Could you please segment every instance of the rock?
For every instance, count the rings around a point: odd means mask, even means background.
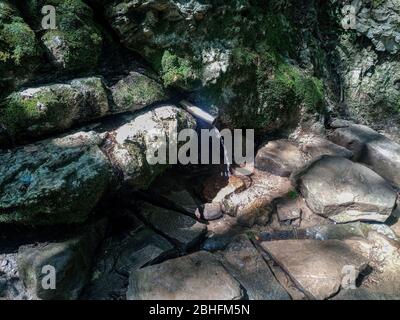
[[[400,187],[400,145],[387,138],[366,126],[353,124],[346,127],[337,128],[332,134],[331,137],[332,141],[353,151],[355,161],[356,160],[366,164],[383,177]]]
[[[204,208],[201,216],[206,220],[210,220],[208,221],[215,220],[221,218],[223,214],[222,211],[221,204],[219,203],[206,203],[204,206]]]
[[[102,82],[101,78],[95,77],[76,79],[66,83],[60,84],[45,85],[38,87],[25,89],[10,95],[7,99],[6,106],[0,111],[0,122],[5,128],[14,141],[19,143],[51,133],[64,131],[80,123],[98,118],[106,115],[109,111],[108,99],[105,87]]]
[[[89,276],[93,256],[98,244],[104,235],[106,225],[104,220],[103,220],[86,229],[82,234],[70,239],[61,242],[45,243],[20,247],[17,256],[19,274],[25,286],[33,299],[39,299],[48,300],[52,299],[63,300],[73,300],[77,299]],[[50,266],[55,272],[55,288],[47,289],[43,287],[43,283],[49,283],[46,276],[51,276],[51,269],[46,268]]]
[[[184,3],[174,0],[167,0],[147,2],[119,1],[106,2],[104,9],[105,16],[124,46],[142,55],[161,75],[165,87],[177,88],[182,91],[191,92],[193,102],[220,116],[222,122],[233,128],[241,128],[274,129],[297,122],[299,111],[304,103],[309,110],[317,110],[324,105],[322,82],[318,79],[310,76],[290,63],[281,63],[274,68],[272,61],[280,57],[279,53],[288,52],[297,47],[311,48],[307,44],[310,37],[314,40],[311,29],[304,38],[304,43],[294,39],[293,48],[286,39],[288,33],[298,20],[286,15],[284,19],[271,23],[274,4],[240,2],[220,3],[196,1]],[[316,11],[315,3],[296,5],[296,10]],[[276,37],[265,37],[265,26],[269,27]],[[258,46],[251,47],[243,44],[256,41],[252,39],[262,39]]]
[[[33,226],[63,223],[79,223],[85,221],[99,200],[108,189],[113,179],[113,173],[109,161],[99,147],[103,140],[95,132],[79,132],[64,137],[46,140],[10,151],[0,152],[0,223],[17,223]]]
[[[202,251],[183,257],[167,261],[160,264],[133,271],[130,275],[127,296],[127,300],[233,300],[237,300],[243,298],[244,294],[239,284],[225,269],[218,260],[212,254]]]
[[[275,141],[271,141],[269,142],[257,152],[255,160],[255,167],[260,170],[267,171],[273,174],[278,175],[283,177],[287,177],[295,170],[300,168],[304,163],[304,158],[302,154],[298,148],[288,140],[277,140]]]
[[[151,225],[157,230],[168,237],[175,240],[186,250],[196,245],[205,234],[207,230],[206,225],[200,223],[190,217],[174,211],[161,208],[145,203],[142,203],[140,213],[144,218]]]
[[[294,179],[298,181],[300,189],[308,205],[315,213],[320,214],[336,222],[347,222],[361,220],[384,222],[391,214],[395,205],[397,195],[391,187],[384,179],[368,168],[360,164],[354,163],[347,159],[339,157],[329,156],[322,156],[302,170],[294,175]]]
[[[184,110],[172,105],[164,105],[154,107],[148,111],[144,111],[127,118],[126,123],[109,134],[111,146],[108,151],[109,155],[113,162],[122,172],[126,183],[135,188],[148,188],[153,179],[166,169],[169,162],[165,152],[165,160],[160,154],[156,155],[164,147],[168,148],[168,143],[170,136],[170,132],[179,131],[183,129],[192,129],[196,128],[196,123],[193,117]]]
[[[281,240],[283,241],[262,242],[261,245],[271,256],[289,275],[298,286],[312,299],[322,300],[330,297],[338,292],[341,286],[342,280],[344,275],[343,268],[349,265],[354,266],[356,275],[366,267],[368,260],[364,258],[344,242],[336,240],[319,241],[317,240]]]
[[[191,193],[186,190],[177,191],[171,190],[169,190],[169,192],[165,194],[161,194],[166,198],[172,202],[177,206],[184,211],[197,216],[199,219],[201,216],[199,206],[197,202],[194,198]]]
[[[258,252],[249,239],[244,235],[235,237],[222,254],[223,259],[221,261],[222,263],[230,273],[242,286],[246,291],[248,299],[253,300],[289,300],[290,297],[277,281],[263,258]]]
[[[381,1],[370,4],[360,2],[356,6],[356,20],[357,18],[356,28],[357,32],[368,38],[373,44],[376,51],[384,52],[385,51],[395,55],[400,49],[400,33],[398,29],[398,22],[400,19],[400,14],[398,10],[398,1]]]
[[[83,297],[89,299],[101,300],[120,299],[125,298],[128,282],[129,273],[130,271],[139,269],[161,258],[167,257],[173,254],[173,246],[165,239],[151,230],[142,226],[137,230],[132,230],[126,234],[114,236],[106,239],[99,251],[92,274],[92,278],[88,286],[85,290]]]
[[[294,220],[301,218],[301,209],[298,207],[297,202],[299,202],[295,199],[285,199],[287,200],[283,200],[278,203],[277,204],[277,212],[279,220],[283,222],[285,221],[289,221]]]
[[[323,138],[315,137],[315,136],[309,141],[302,141],[301,150],[312,159],[319,157],[323,155],[327,155],[338,156],[350,159],[354,155],[351,151],[332,142]]]
[[[113,112],[135,111],[160,101],[167,100],[168,96],[164,91],[162,86],[154,80],[141,73],[135,72],[130,72],[128,75],[121,79],[110,88],[115,105],[112,109]]]
[[[256,170],[253,177],[252,175],[253,182],[252,186],[242,192],[232,194],[223,200],[223,204],[225,212],[230,215],[236,217],[239,224],[250,227],[256,224],[265,225],[268,221],[273,210],[273,200],[287,194],[292,189],[291,184],[289,179]]]

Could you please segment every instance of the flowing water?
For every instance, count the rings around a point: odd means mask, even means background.
[[[231,173],[230,172],[231,163],[229,157],[227,148],[225,146],[224,141],[219,130],[214,126],[212,130],[214,131],[216,136],[220,142],[223,148],[224,154],[224,163],[226,164],[227,168],[226,172],[222,172],[221,175],[227,176],[229,177]]]

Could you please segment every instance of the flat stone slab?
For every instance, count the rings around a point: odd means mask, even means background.
[[[287,140],[276,140],[269,142],[257,152],[255,160],[255,167],[260,170],[267,171],[280,176],[287,177],[295,170],[299,168],[304,164],[305,160],[300,150],[294,144]]]
[[[354,155],[354,159],[368,165],[376,172],[399,187],[400,185],[400,145],[366,126],[353,124],[348,124],[334,130],[330,137],[332,141],[352,151]]]
[[[133,271],[130,276],[127,297],[128,300],[237,300],[243,298],[244,293],[241,288],[239,283],[229,274],[215,256],[207,252],[201,251],[183,257],[167,261],[160,264]]]
[[[150,224],[156,229],[168,237],[174,239],[180,243],[185,251],[186,250],[193,246],[204,236],[207,231],[207,226],[190,217],[178,212],[154,206],[144,202],[141,206],[141,214],[146,220]]]
[[[345,273],[343,271],[345,266],[353,266],[357,276],[360,271],[366,267],[368,260],[359,254],[343,241],[333,240],[322,241],[314,240],[282,240],[280,241],[262,242],[261,245],[282,268],[288,273],[291,278],[307,295],[310,299],[325,299],[330,297],[339,291]]]
[[[245,289],[248,297],[251,300],[290,300],[290,296],[288,294],[277,281],[261,255],[250,241],[246,235],[239,235],[231,242],[222,254],[223,259],[221,261],[226,268]]]
[[[341,157],[329,156],[323,156],[315,161],[299,172],[294,175],[294,180],[296,180],[305,199],[309,207],[316,213],[326,217],[336,222],[347,222],[360,220],[384,222],[391,214],[395,206],[397,195],[389,183],[380,176],[370,169],[362,165]]]

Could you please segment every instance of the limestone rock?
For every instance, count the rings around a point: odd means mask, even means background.
[[[288,273],[291,278],[310,298],[319,299],[325,299],[330,297],[338,292],[341,286],[343,275],[343,268],[349,265],[354,266],[356,274],[366,267],[368,260],[364,258],[344,242],[336,240],[319,241],[317,240],[281,240],[283,241],[262,242],[261,245],[284,270]]]
[[[129,279],[129,286],[127,294],[127,300],[234,300],[242,299],[244,294],[239,283],[228,273],[218,260],[212,254],[202,251],[183,257],[167,261],[163,263],[138,270],[132,272]]]
[[[354,163],[347,159],[339,157],[327,156],[322,156],[300,172],[294,175],[299,183],[299,187],[309,206],[314,212],[322,215],[336,222],[345,222],[361,220],[366,220],[384,222],[391,214],[394,208],[397,197],[396,193],[384,179],[368,168],[360,164]]]

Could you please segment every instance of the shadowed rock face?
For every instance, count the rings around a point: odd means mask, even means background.
[[[295,175],[302,193],[311,209],[315,212],[331,219],[336,222],[345,222],[361,220],[384,222],[393,211],[397,197],[397,195],[388,182],[368,168],[360,164],[354,163],[347,159],[338,157],[327,156],[323,156]]]
[[[127,300],[233,300],[237,300],[242,298],[244,294],[238,282],[229,274],[218,260],[212,254],[202,251],[168,261],[161,264],[148,267],[132,272],[130,276],[129,285],[127,296]]]
[[[79,132],[62,138],[48,140],[11,151],[0,153],[0,180],[1,191],[0,202],[0,221],[7,223],[17,223],[29,225],[49,225],[59,223],[70,223],[83,222],[107,189],[113,175],[109,161],[99,147],[102,140],[95,132]]]

